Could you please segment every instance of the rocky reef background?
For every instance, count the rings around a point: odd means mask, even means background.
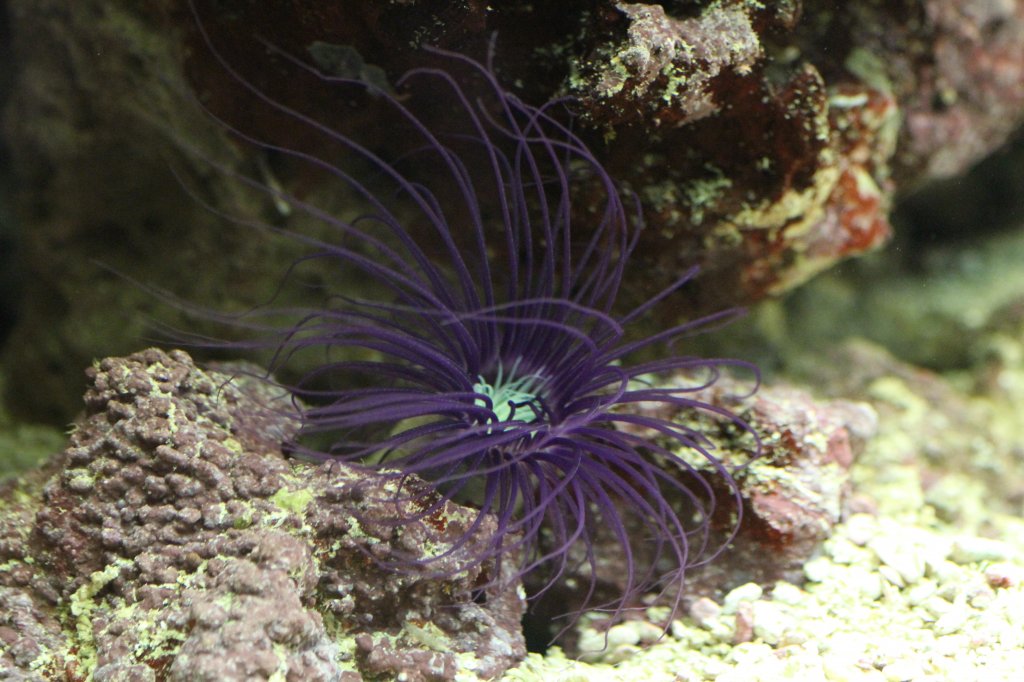
[[[644,203],[647,227],[626,288],[639,301],[696,262],[705,270],[662,321],[782,294],[847,257],[876,249],[890,239],[893,198],[939,179],[956,176],[1006,142],[1022,118],[1024,106],[1024,21],[1020,4],[1011,0],[906,0],[896,3],[684,1],[647,5],[594,0],[547,4],[422,1],[402,3],[211,2],[195,2],[213,43],[258,88],[357,137],[387,144],[390,129],[369,97],[342,96],[269,54],[262,40],[322,67],[390,82],[412,65],[431,63],[418,48],[427,44],[484,58],[493,38],[495,71],[520,96],[536,104],[564,94],[575,98],[580,129],[614,175],[626,181]],[[303,228],[281,216],[276,207],[210,167],[210,162],[289,187],[330,211],[354,211],[350,197],[285,162],[242,147],[189,100],[196,98],[217,115],[255,135],[300,150],[314,143],[302,126],[253,103],[211,55],[184,0],[76,2],[6,0],[2,7],[4,46],[3,158],[8,190],[3,200],[3,362],[7,409],[29,421],[65,424],[77,413],[81,368],[95,358],[144,348],[154,319],[189,326],[124,275],[170,291],[185,300],[239,311],[268,300],[295,250],[225,223],[200,204],[204,201],[229,215]],[[904,240],[902,256],[881,269],[918,265],[927,240]],[[910,232],[936,236],[944,230],[928,218]],[[988,228],[987,218],[959,230]],[[432,115],[443,119],[446,106],[439,101]]]
[[[736,555],[693,576],[694,597],[666,640],[655,644],[664,615],[655,609],[608,632],[608,648],[574,664],[557,648],[529,657],[508,679],[643,679],[797,680],[1002,679],[1021,667],[1024,558],[1024,204],[1024,3],[1019,0],[926,0],[827,2],[677,1],[649,4],[583,0],[562,3],[444,2],[196,2],[216,45],[263,90],[369,140],[381,135],[372,100],[340,101],[268,56],[254,35],[309,60],[314,39],[355,48],[363,76],[389,80],[424,59],[416,48],[424,43],[483,57],[496,31],[495,67],[502,80],[530,102],[572,95],[583,136],[644,202],[648,226],[627,285],[638,299],[698,262],[705,274],[661,323],[727,305],[748,305],[748,318],[694,344],[759,362],[769,385],[744,414],[770,435],[769,458],[743,482],[751,524]],[[350,198],[287,165],[236,144],[189,100],[195,97],[231,123],[299,149],[310,143],[299,127],[250,111],[203,44],[185,2],[2,0],[0,10],[0,389],[0,477],[65,454],[2,489],[0,668],[122,679],[194,679],[207,657],[241,650],[215,638],[227,623],[281,655],[259,661],[238,655],[239,677],[274,674],[282,662],[311,679],[386,679],[401,668],[429,680],[497,674],[524,655],[518,595],[498,595],[491,610],[470,603],[446,623],[421,613],[377,626],[345,620],[388,599],[350,569],[359,548],[327,546],[343,532],[314,507],[351,504],[331,497],[329,475],[269,457],[281,443],[243,443],[244,459],[232,464],[224,453],[174,455],[135,411],[166,421],[159,405],[128,405],[128,371],[100,387],[98,379],[125,365],[150,377],[173,365],[178,383],[159,388],[194,412],[207,378],[187,357],[150,351],[82,372],[99,358],[129,355],[149,345],[156,323],[192,324],[124,275],[192,301],[239,311],[268,300],[296,249],[219,220],[197,198],[229,214],[292,225],[278,208],[182,150],[182,142],[229,169],[286,184],[331,211],[353,211]],[[186,549],[159,548],[152,538],[118,536],[104,504],[132,490],[150,511],[149,531]],[[585,620],[564,644],[571,657],[603,645],[605,633]],[[500,623],[501,641],[475,642],[459,620]],[[389,586],[417,594],[428,612],[443,584]],[[142,422],[114,448],[94,432]],[[173,457],[197,458],[190,474],[175,478]],[[295,617],[272,628],[268,614],[284,603]],[[276,602],[260,602],[254,583],[273,583]],[[132,469],[99,485],[119,456]],[[877,645],[881,627],[902,649]],[[143,614],[149,631],[125,627]],[[349,595],[329,604],[328,587]]]

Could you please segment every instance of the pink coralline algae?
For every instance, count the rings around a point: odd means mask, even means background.
[[[280,445],[294,430],[289,403],[243,365],[208,372],[198,369],[185,353],[150,350],[124,358],[103,360],[90,371],[86,418],[79,422],[64,453],[46,468],[0,490],[3,499],[16,501],[0,517],[0,678],[81,680],[355,680],[366,679],[451,680],[459,667],[493,677],[526,654],[519,625],[524,603],[514,590],[473,596],[495,566],[479,565],[444,578],[408,570],[389,574],[378,563],[440,549],[423,543],[423,537],[461,539],[471,515],[450,502],[427,518],[398,527],[390,522],[396,501],[383,482],[335,463],[319,466],[287,461]],[[494,529],[482,524],[467,542],[468,550]]]
[[[702,597],[718,597],[743,583],[756,582],[767,587],[782,579],[798,584],[803,582],[802,565],[814,556],[851,504],[849,469],[877,429],[877,414],[868,404],[843,400],[820,401],[804,390],[782,386],[766,386],[738,407],[732,397],[740,386],[732,380],[726,379],[700,393],[700,399],[712,405],[728,405],[762,437],[763,455],[752,461],[745,457],[750,436],[730,425],[697,416],[694,426],[703,429],[720,447],[725,465],[733,471],[743,499],[742,522],[736,535],[731,509],[713,519],[710,544],[728,542],[730,546],[711,561],[689,569],[683,602],[689,606]],[[598,585],[609,594],[620,592],[626,568],[621,554],[611,542],[596,544],[596,551],[603,557],[598,573]],[[579,602],[580,577],[553,588],[554,597],[571,606]],[[648,409],[660,418],[673,418],[672,409],[650,405]],[[723,485],[714,488],[715,495],[730,494]],[[665,381],[687,381],[681,377]]]
[[[748,73],[763,56],[762,46],[748,13],[739,5],[723,6],[720,11],[708,12],[693,18],[677,19],[667,15],[663,6],[637,3],[619,3],[615,6],[628,23],[625,42],[600,46],[593,55],[580,63],[578,76],[572,87],[580,95],[580,104],[590,116],[607,124],[630,123],[664,125],[678,125],[698,120],[719,110],[715,94],[716,80],[731,73]]]
[[[887,241],[892,231],[887,216],[895,191],[959,172],[1003,142],[1024,118],[1024,11],[1021,3],[968,0],[920,0],[902,3],[817,3],[722,0],[684,9],[656,4],[614,2],[587,24],[567,87],[578,98],[582,115],[605,132],[612,171],[631,178],[645,200],[652,234],[641,246],[655,282],[696,257],[732,297],[748,302],[789,290],[843,258],[868,251]]]

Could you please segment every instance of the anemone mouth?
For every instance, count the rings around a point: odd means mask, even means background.
[[[499,360],[493,370],[485,375],[478,375],[472,389],[476,396],[474,404],[490,412],[484,419],[485,423],[489,424],[495,429],[511,428],[511,423],[530,424],[538,422],[547,417],[550,413],[545,404],[544,392],[549,380],[543,371],[526,371],[521,358],[516,358],[506,369],[505,364]]]

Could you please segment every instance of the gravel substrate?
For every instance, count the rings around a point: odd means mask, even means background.
[[[592,664],[568,660],[556,650],[543,657],[534,655],[502,679],[522,681],[545,680],[572,682],[588,680],[671,682],[709,680],[720,682],[749,682],[781,680],[855,682],[1018,680],[1024,667],[1024,567],[1020,548],[1002,541],[953,534],[924,518],[916,525],[860,513],[850,518],[826,544],[825,552],[806,566],[807,583],[802,587],[777,582],[769,597],[758,585],[748,584],[735,589],[719,604],[706,599],[696,604],[688,617],[675,621],[669,636],[653,644],[660,632],[653,624],[632,622],[611,629],[608,649],[592,657]],[[603,639],[591,631],[592,640],[598,648]]]
[[[719,603],[703,598],[659,640],[658,613],[651,611],[649,621],[619,624],[610,630],[606,650],[603,635],[582,624],[582,642],[589,642],[594,652],[572,661],[555,647],[544,656],[534,654],[501,680],[523,682],[698,682],[762,682],[792,680],[803,682],[998,682],[1024,679],[1024,525],[1012,491],[1020,489],[1021,430],[1004,428],[1020,422],[1024,393],[1019,364],[1002,370],[999,392],[990,396],[962,395],[964,402],[929,403],[923,396],[936,387],[949,392],[953,384],[936,375],[917,374],[906,380],[893,373],[866,383],[864,396],[880,414],[880,431],[854,466],[853,512],[837,526],[817,557],[806,564],[804,585],[779,582],[768,590],[752,583],[735,588]],[[969,411],[972,429],[954,427]],[[984,446],[965,448],[964,442],[981,442]]]

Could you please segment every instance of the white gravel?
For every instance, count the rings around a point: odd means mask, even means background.
[[[1024,522],[1018,516],[993,510],[1009,506],[993,503],[992,493],[952,463],[936,483],[934,467],[925,475],[912,427],[935,418],[895,376],[886,386],[886,401],[904,405],[892,413],[854,467],[855,496],[873,512],[854,514],[838,525],[818,556],[806,564],[804,585],[778,583],[769,590],[752,584],[737,587],[719,603],[703,598],[660,639],[649,622],[622,623],[609,631],[607,649],[590,653],[581,660],[570,660],[556,647],[543,656],[533,655],[501,679],[507,682],[855,682],[1018,682],[1024,680]],[[1024,406],[1024,390],[998,406],[1011,412],[998,418],[1020,421]],[[604,637],[583,624],[582,641],[600,650]],[[1021,452],[1021,426],[1010,450]],[[933,451],[944,444],[935,439],[927,444]],[[1016,475],[1008,464],[1004,478]],[[964,513],[949,514],[953,506]]]

